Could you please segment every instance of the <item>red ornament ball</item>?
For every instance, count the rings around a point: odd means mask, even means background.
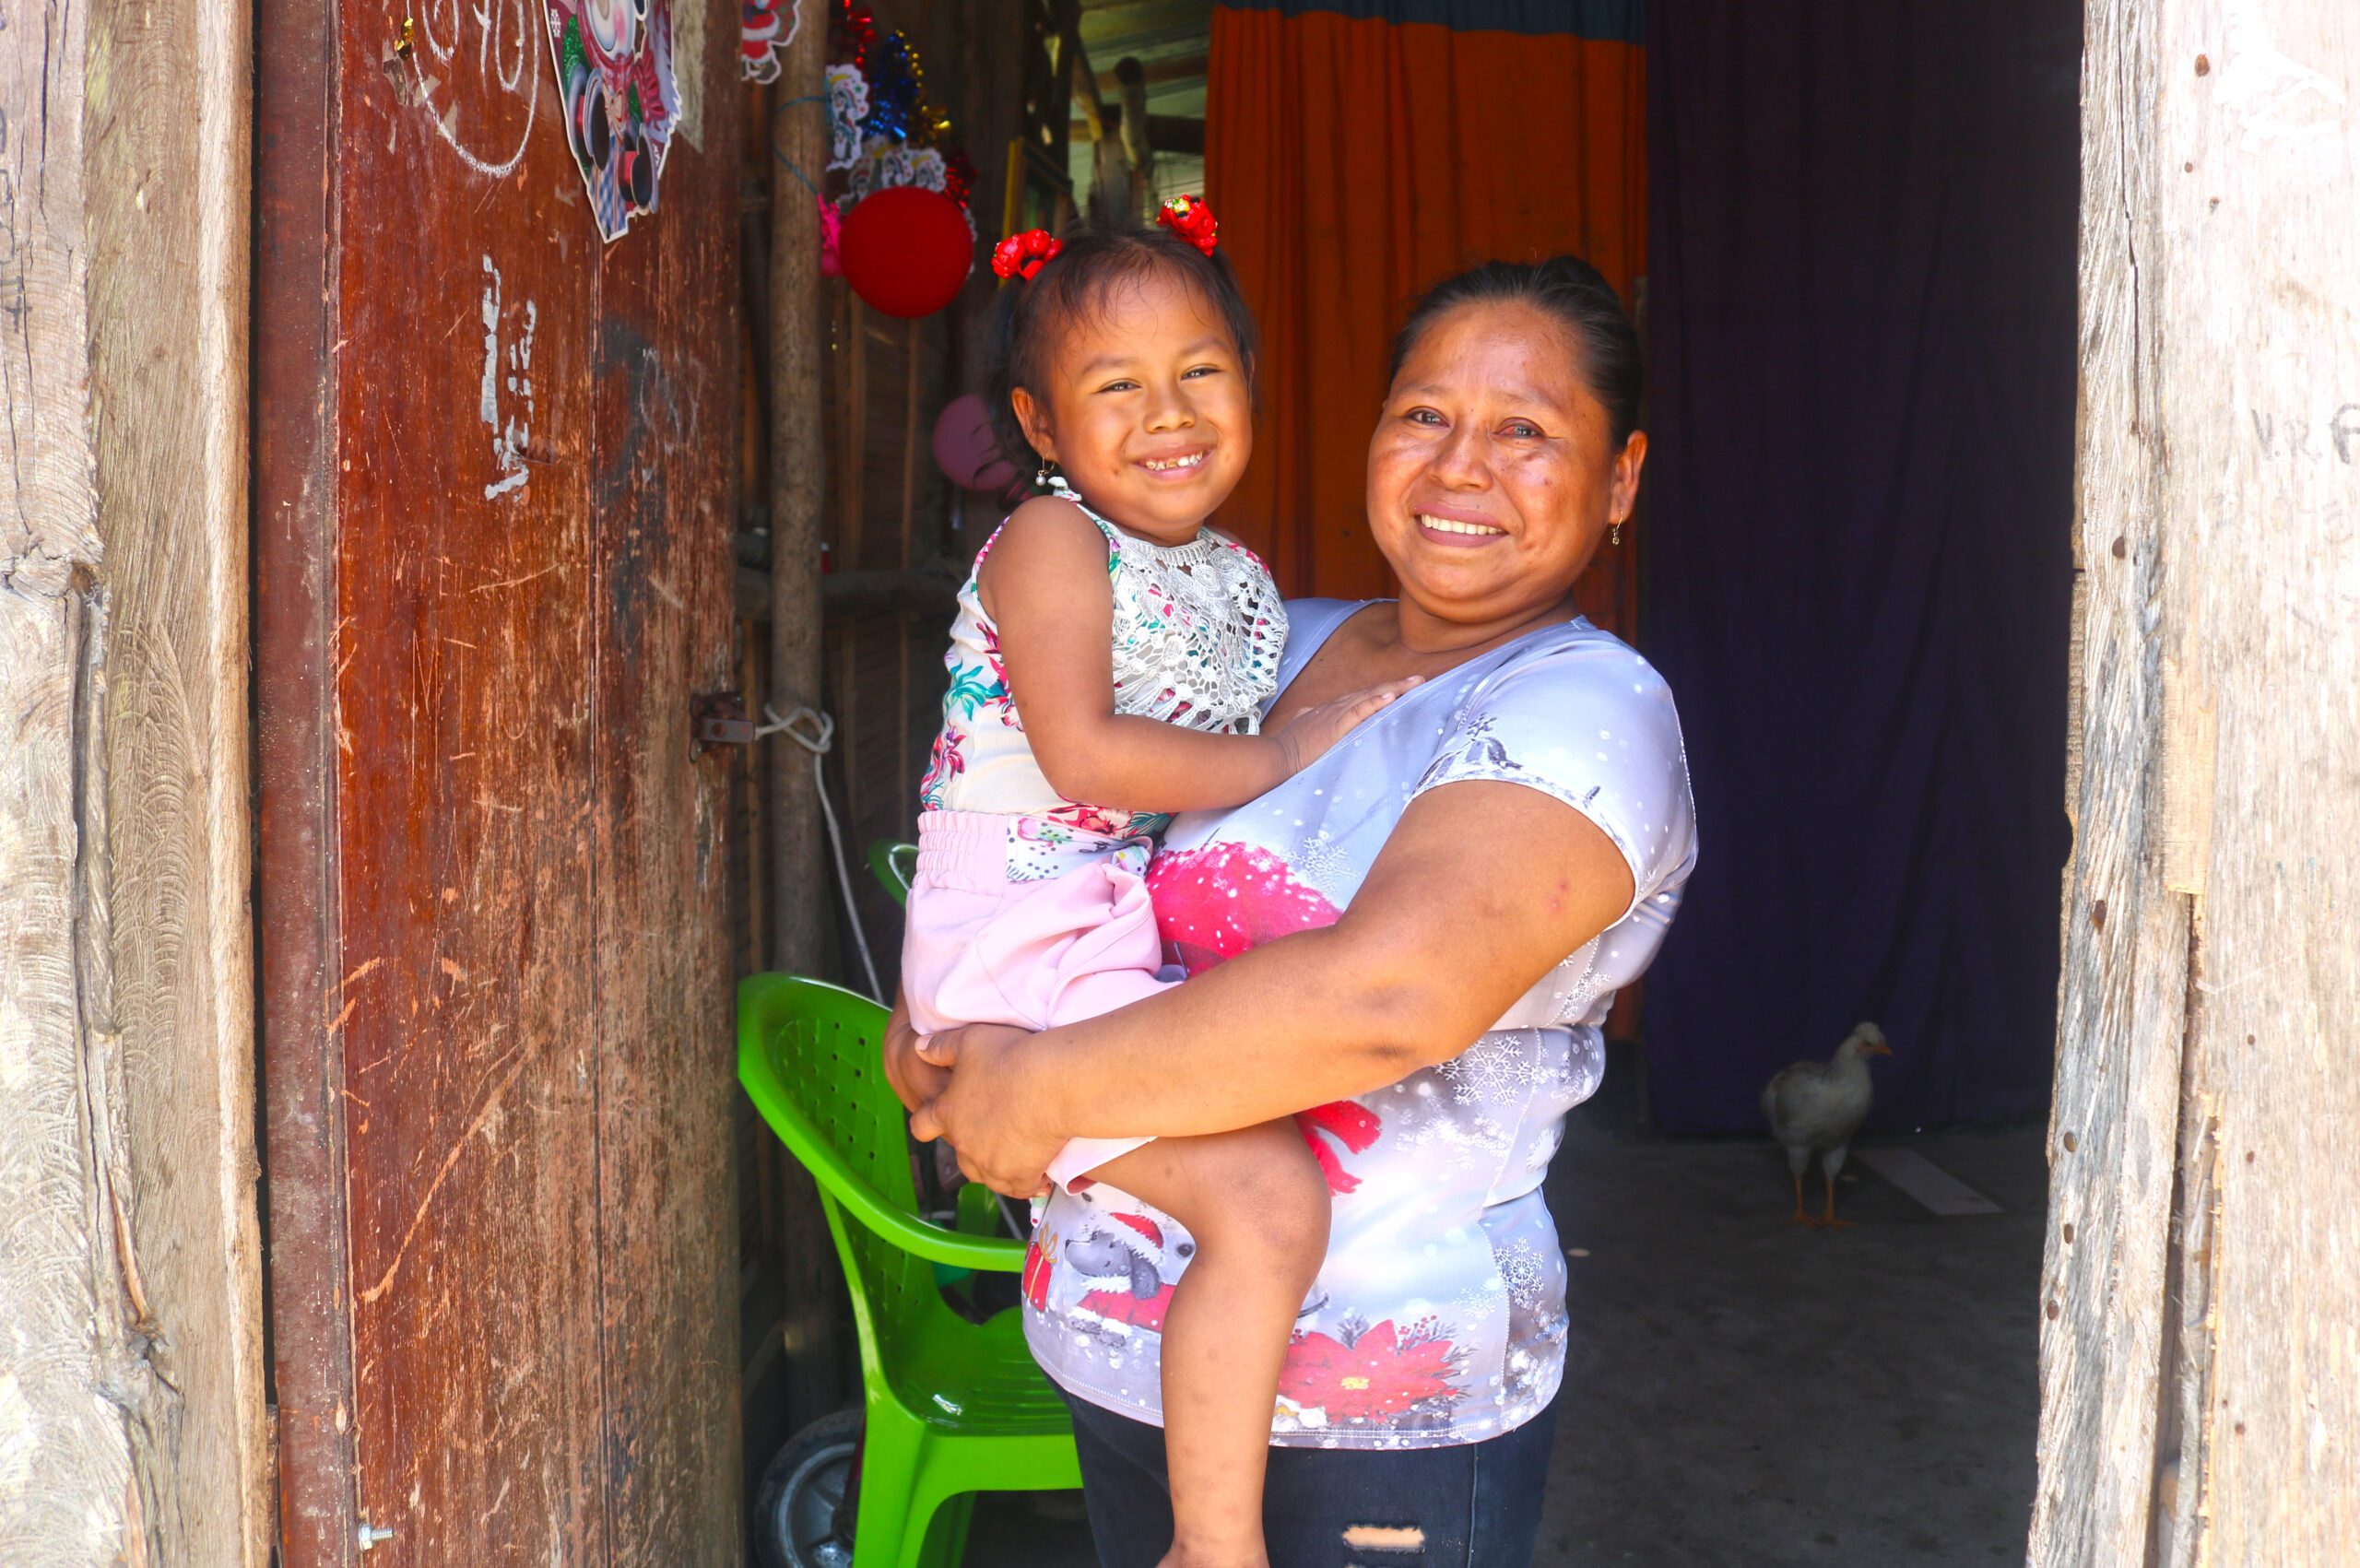
[[[862,300],[882,312],[903,318],[923,317],[947,307],[955,299],[972,269],[974,237],[960,206],[946,196],[920,186],[895,186],[873,193],[854,206],[843,221],[840,250],[844,276]]]

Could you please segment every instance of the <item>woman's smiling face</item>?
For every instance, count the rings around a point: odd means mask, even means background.
[[[1544,610],[1566,597],[1610,525],[1629,515],[1646,447],[1643,433],[1614,448],[1608,410],[1586,383],[1573,335],[1543,311],[1520,301],[1475,301],[1455,307],[1428,324],[1412,344],[1388,393],[1369,448],[1366,505],[1374,536],[1402,584],[1403,599],[1439,619],[1469,623],[1505,621]]]

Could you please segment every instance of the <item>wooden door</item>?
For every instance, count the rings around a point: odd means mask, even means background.
[[[658,211],[602,245],[566,140],[539,0],[430,0],[383,8],[260,0],[256,121],[255,461],[260,943],[272,1303],[286,1562],[377,1564],[737,1562],[738,1545],[730,970],[724,922],[724,759],[694,749],[690,697],[728,681],[738,382],[738,140],[734,12],[715,8],[678,30],[684,119],[662,171]]]

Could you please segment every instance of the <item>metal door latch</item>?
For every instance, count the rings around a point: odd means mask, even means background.
[[[730,690],[695,695],[691,702],[692,733],[700,749],[721,745],[750,745],[755,738],[755,731],[739,691]]]
[[[392,1539],[395,1532],[389,1527],[376,1527],[362,1521],[358,1529],[358,1549],[364,1552],[371,1550],[376,1544]]]

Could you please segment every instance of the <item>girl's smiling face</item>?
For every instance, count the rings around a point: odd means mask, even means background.
[[[1245,467],[1252,443],[1249,368],[1213,304],[1186,280],[1159,268],[1115,282],[1090,310],[1063,322],[1041,387],[1016,387],[1010,400],[1032,448],[1056,464],[1092,506],[1131,532],[1169,545],[1187,542],[1234,488]]]

